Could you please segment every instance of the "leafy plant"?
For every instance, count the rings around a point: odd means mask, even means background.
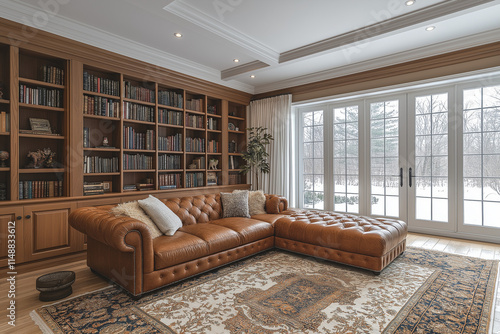
[[[270,173],[270,166],[267,160],[269,156],[266,150],[266,146],[270,144],[274,139],[271,134],[266,132],[267,128],[259,127],[247,128],[249,135],[247,146],[247,150],[243,152],[242,157],[245,161],[246,165],[242,167],[242,173],[252,172],[255,177],[255,185],[258,185],[259,175],[263,173]]]

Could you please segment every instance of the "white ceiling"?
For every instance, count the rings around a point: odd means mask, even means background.
[[[500,40],[500,0],[417,0],[413,6],[406,6],[403,0],[149,0],[13,0],[0,0],[0,16],[18,22],[167,68],[251,93],[259,93],[335,77]],[[437,27],[432,32],[424,31],[429,24]],[[183,36],[180,40],[173,36],[174,32],[181,32]],[[241,59],[238,64],[233,63],[234,58]],[[43,3],[50,3],[50,7],[42,7]]]

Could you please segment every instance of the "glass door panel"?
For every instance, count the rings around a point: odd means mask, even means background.
[[[369,170],[370,174],[370,214],[376,216],[384,216],[400,218],[404,218],[406,214],[406,198],[401,199],[402,183],[400,154],[405,145],[401,138],[401,134],[404,132],[401,126],[403,113],[402,108],[404,104],[400,98],[383,100],[369,103],[370,125],[370,166]]]

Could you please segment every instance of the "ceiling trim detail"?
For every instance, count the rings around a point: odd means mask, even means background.
[[[345,66],[343,66],[292,78],[270,84],[257,86],[254,94],[259,94],[302,85],[335,78],[375,69],[401,63],[420,59],[435,56],[440,54],[447,53],[491,43],[498,42],[500,34],[500,28],[483,33],[469,36],[402,52],[388,56],[385,56],[374,59]]]
[[[277,64],[280,56],[279,52],[278,52],[247,35],[218,20],[204,13],[182,0],[175,0],[163,8],[165,10],[186,20],[191,23],[196,25],[225,39],[243,48],[254,55],[259,59],[266,62]]]
[[[109,51],[117,53],[155,65],[225,86],[252,94],[255,91],[253,86],[233,80],[229,81],[224,81],[220,79],[220,71],[169,53],[163,52],[159,50],[117,35],[59,16],[52,16],[46,26],[38,26],[29,20],[40,9],[35,6],[20,4],[13,1],[8,1],[0,3],[0,17],[22,24],[93,46]]]
[[[495,1],[493,0],[476,0],[472,1],[454,0],[448,0],[399,16],[367,26],[363,28],[339,35],[300,47],[280,54],[279,63],[282,63],[312,55],[354,43],[398,30],[427,21],[455,13],[481,5]]]
[[[221,79],[223,80],[227,80],[238,75],[248,72],[256,70],[270,66],[270,65],[265,63],[258,60],[251,62],[234,67],[221,71]]]

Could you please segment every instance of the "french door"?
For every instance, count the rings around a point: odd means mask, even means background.
[[[455,225],[449,223],[455,221],[453,206],[455,191],[453,181],[455,176],[454,151],[455,125],[450,101],[454,100],[453,91],[449,89],[434,89],[428,92],[423,91],[397,96],[388,96],[367,101],[369,111],[370,161],[369,175],[370,183],[370,215],[395,218],[407,221],[411,228],[427,228],[445,230],[453,230]]]
[[[398,94],[345,100],[299,108],[299,188],[299,206],[309,208],[400,219],[408,222],[411,231],[461,236],[492,241],[500,236],[500,80],[488,78],[488,81],[470,82],[408,91]]]

